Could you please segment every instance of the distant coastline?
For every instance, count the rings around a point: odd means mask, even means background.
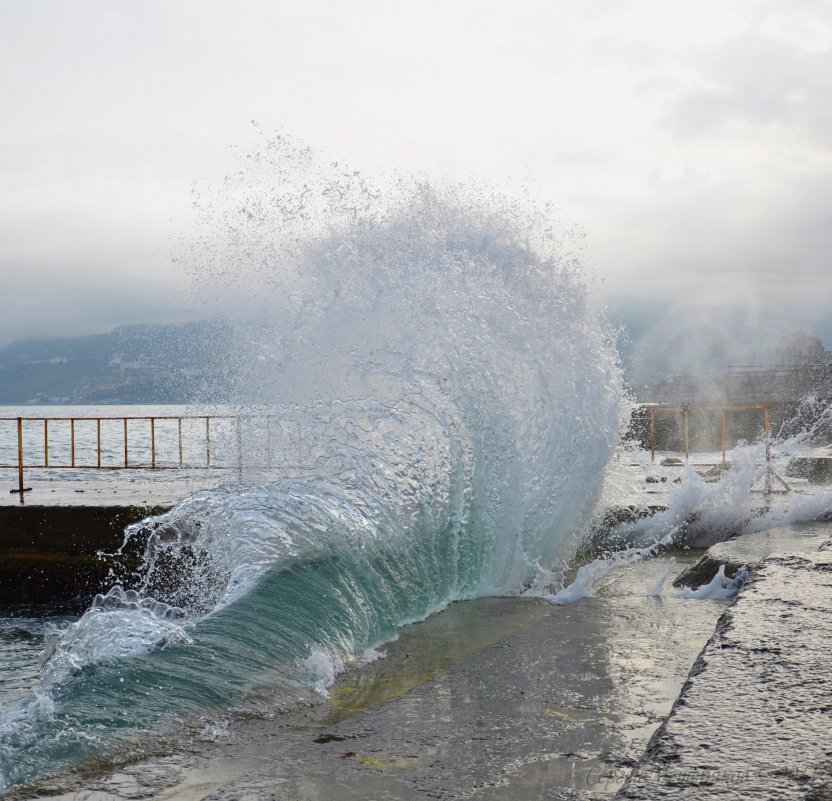
[[[140,325],[118,327],[110,333],[71,338],[26,339],[16,341],[0,349],[0,405],[62,405],[173,404],[222,400],[222,388],[225,382],[232,328],[225,322],[199,322],[179,325]]]

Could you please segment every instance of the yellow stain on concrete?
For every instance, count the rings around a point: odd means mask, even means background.
[[[574,718],[566,713],[559,710],[549,708],[545,708],[543,711],[544,714],[548,716],[564,720],[569,720]]]
[[[400,760],[393,760],[381,759],[374,757],[363,757],[358,760],[359,764],[375,768],[380,770],[391,769],[403,769],[408,767],[408,762]]]
[[[440,671],[439,667],[432,666],[421,669],[397,672],[392,675],[379,677],[367,684],[344,685],[333,687],[330,691],[330,702],[337,711],[343,714],[351,715],[378,704],[405,695],[415,688],[429,681]]]

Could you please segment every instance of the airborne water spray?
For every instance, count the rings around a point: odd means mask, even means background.
[[[804,397],[798,405],[793,416],[784,423],[779,434],[770,439],[763,431],[755,443],[741,442],[729,452],[730,468],[715,475],[702,475],[687,464],[675,478],[667,497],[667,507],[654,512],[645,504],[644,515],[615,525],[603,532],[602,538],[589,546],[598,548],[602,553],[578,569],[574,579],[568,586],[558,586],[563,576],[554,573],[542,575],[526,592],[558,604],[570,603],[594,595],[596,583],[614,571],[631,566],[668,548],[705,548],[739,535],[752,534],[807,521],[828,521],[832,516],[832,491],[826,486],[798,483],[791,476],[793,461],[812,453],[814,445],[828,442],[832,417],[832,403],[812,397]],[[745,566],[730,580],[724,576],[724,564],[708,584],[694,590],[684,586],[677,596],[692,599],[726,598],[735,595],[749,575]],[[606,488],[620,493],[621,465],[610,462],[611,471],[620,473]],[[628,461],[650,459],[646,452],[622,448],[618,454],[627,453]],[[649,596],[660,596],[669,571],[661,581],[647,590]],[[628,500],[637,496],[637,488],[630,484],[625,496]]]
[[[218,187],[197,193],[199,231],[185,261],[215,304],[237,327],[230,396],[238,403],[264,406],[304,443],[303,462],[268,482],[254,480],[199,493],[127,532],[147,539],[143,567],[126,584],[100,597],[81,619],[53,637],[41,685],[0,723],[0,772],[13,784],[108,745],[125,733],[167,725],[207,709],[223,709],[257,688],[321,682],[320,663],[345,666],[410,622],[423,618],[455,600],[489,594],[522,592],[541,567],[570,557],[598,496],[604,469],[616,445],[623,407],[619,364],[567,240],[554,230],[545,209],[486,190],[403,178],[373,184],[349,169],[321,162],[307,149],[281,136],[267,142]],[[310,656],[318,667],[308,676]]]

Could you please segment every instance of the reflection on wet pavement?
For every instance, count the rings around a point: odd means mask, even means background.
[[[309,801],[344,799],[592,799],[609,797],[619,788],[678,693],[696,656],[712,633],[726,602],[647,597],[647,590],[668,567],[667,556],[622,569],[607,577],[595,596],[568,606],[553,606],[539,600],[491,598],[455,604],[442,613],[402,631],[398,640],[385,646],[386,657],[340,677],[328,701],[277,714],[266,709],[267,692],[260,692],[258,712],[212,722],[180,752],[116,767],[90,766],[73,780],[63,774],[41,784],[39,794],[59,795],[75,789],[107,794],[110,800],[129,797]],[[677,573],[696,558],[677,553]]]

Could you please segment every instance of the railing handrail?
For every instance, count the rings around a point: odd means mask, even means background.
[[[0,423],[12,422],[17,424],[17,464],[0,464],[0,469],[18,469],[18,488],[10,492],[20,494],[20,501],[24,501],[24,493],[32,489],[24,486],[24,469],[124,470],[231,469],[233,465],[213,463],[212,440],[212,421],[235,421],[236,466],[242,476],[243,468],[243,421],[264,420],[266,424],[266,436],[271,437],[270,422],[279,415],[266,413],[223,414],[145,415],[108,415],[102,416],[80,415],[0,417]],[[102,422],[121,422],[123,426],[123,464],[103,464],[102,459]],[[128,425],[130,421],[144,421],[149,423],[149,433],[150,463],[130,463]],[[178,425],[177,437],[178,459],[172,464],[168,462],[158,463],[156,421],[176,421]],[[70,426],[70,464],[57,464],[50,460],[49,425],[53,422],[68,422]],[[195,463],[184,461],[183,421],[204,421],[203,459]],[[76,459],[76,424],[87,422],[96,424],[95,443],[95,464],[78,463]],[[24,423],[43,423],[42,447],[44,456],[43,463],[27,463],[25,459]],[[271,467],[271,441],[267,445],[267,467]]]
[[[108,416],[26,416],[0,417],[0,421],[13,422],[19,419],[25,421],[94,421],[98,420],[105,421],[138,420],[169,420],[186,419],[203,420],[207,418],[214,419],[240,419],[276,417],[275,414],[244,414],[240,415],[226,414],[217,415],[213,414],[203,415],[130,415]]]
[[[690,413],[709,412],[718,412],[721,416],[721,434],[722,466],[727,467],[728,431],[728,413],[754,411],[762,411],[766,453],[766,460],[769,464],[771,460],[771,430],[770,403],[724,404],[657,404],[643,404],[642,408],[647,412],[646,416],[649,421],[649,430],[651,457],[651,461],[655,462],[656,446],[656,419],[658,414],[682,414],[684,423],[684,442],[685,460],[689,461],[690,450],[689,443],[689,421]]]

